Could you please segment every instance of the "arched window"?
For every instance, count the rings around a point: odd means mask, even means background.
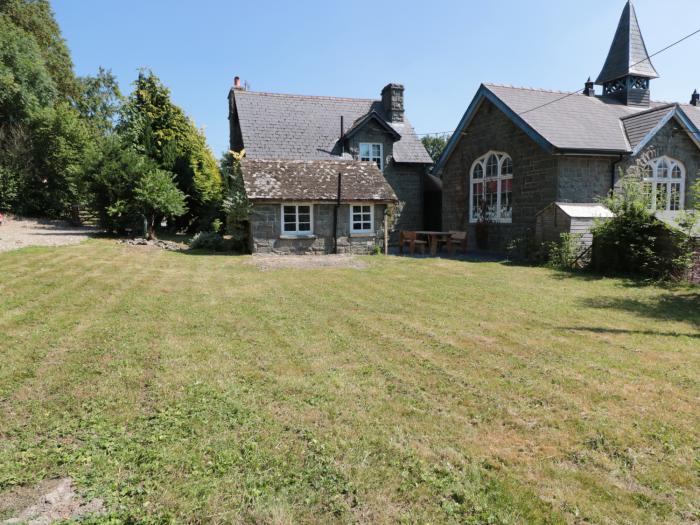
[[[512,159],[506,153],[490,152],[475,161],[470,171],[470,189],[469,212],[470,222],[477,222],[480,218],[496,222],[510,223],[512,218],[512,191],[513,169]]]
[[[652,160],[645,166],[643,177],[644,187],[652,210],[667,211],[678,211],[683,209],[685,192],[685,169],[680,161],[664,156]]]

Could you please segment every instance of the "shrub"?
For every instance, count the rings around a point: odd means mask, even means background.
[[[592,268],[601,273],[624,273],[662,280],[680,279],[686,272],[691,259],[689,236],[681,230],[672,228],[656,218],[650,209],[642,181],[635,170],[631,170],[628,174],[622,177],[620,188],[603,202],[614,213],[614,217],[598,224],[593,229]]]
[[[552,268],[567,270],[582,266],[581,261],[582,256],[585,249],[582,244],[582,234],[561,233],[559,242],[553,242],[549,244],[548,251],[548,260],[547,265]]]
[[[224,241],[221,235],[212,231],[202,231],[194,235],[189,244],[191,249],[199,249],[213,251],[222,251]]]

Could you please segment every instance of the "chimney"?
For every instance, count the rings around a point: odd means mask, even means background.
[[[385,116],[389,122],[403,122],[404,118],[404,87],[400,84],[390,83],[384,87],[381,93],[382,99],[382,105],[384,109]]]
[[[235,75],[233,83],[233,88],[238,90],[245,89],[241,85],[240,77]]]
[[[595,96],[595,91],[594,82],[592,82],[590,77],[589,77],[585,84],[584,91],[583,89],[583,94],[590,97]]]
[[[696,88],[691,96],[690,104],[697,107],[700,103],[700,95],[697,90]]]

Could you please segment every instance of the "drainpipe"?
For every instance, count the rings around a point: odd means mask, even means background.
[[[338,172],[337,201],[335,206],[334,215],[333,228],[334,250],[334,254],[338,254],[338,237],[337,233],[338,219],[339,210],[341,202],[341,192],[342,176],[342,172]]]
[[[616,169],[618,164],[622,162],[624,155],[620,154],[618,161],[612,163],[611,178],[611,191],[614,192],[615,186]]]

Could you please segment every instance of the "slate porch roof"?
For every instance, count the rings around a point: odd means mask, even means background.
[[[435,167],[434,172],[438,174],[452,153],[460,137],[483,102],[489,100],[545,150],[553,154],[607,154],[611,155],[632,154],[649,140],[661,122],[674,117],[681,121],[687,132],[700,147],[700,106],[651,102],[651,108],[628,106],[606,97],[594,96],[490,84],[482,84]]]
[[[354,123],[372,111],[382,116],[383,112],[381,100],[297,95],[257,92],[232,89],[247,157],[253,159],[315,160],[339,158],[341,154],[338,142],[340,134],[340,117],[343,116],[346,131]],[[396,163],[409,163],[432,164],[432,160],[423,146],[409,121],[405,119],[402,123],[386,122],[401,138],[393,145],[393,156]]]
[[[342,172],[341,202],[394,202],[398,199],[375,163],[346,160],[315,160],[307,161],[250,159],[246,157],[242,160],[241,167],[246,193],[250,201],[337,201],[338,174]]]

